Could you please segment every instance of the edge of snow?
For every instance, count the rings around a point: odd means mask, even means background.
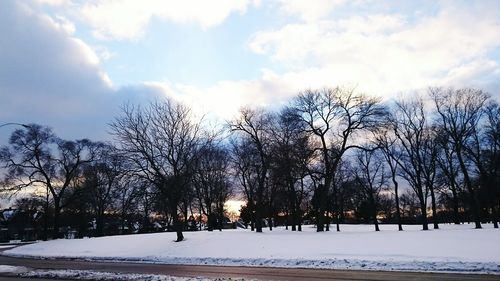
[[[281,268],[298,268],[323,269],[358,270],[395,271],[464,273],[485,274],[491,274],[500,275],[500,264],[493,262],[448,261],[423,261],[419,260],[407,261],[399,261],[394,259],[380,260],[347,259],[337,258],[319,260],[309,259],[302,259],[244,258],[178,257],[159,258],[155,257],[147,257],[143,258],[135,257],[77,257],[67,256],[47,257],[31,255],[7,253],[3,252],[2,255],[21,258],[43,259],[52,260],[58,259],[90,261],[119,262],[149,263],[158,264],[199,265],[228,266],[276,267]]]

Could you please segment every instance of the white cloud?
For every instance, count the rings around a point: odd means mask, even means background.
[[[216,117],[222,120],[228,120],[232,118],[237,114],[239,109],[244,106],[259,107],[268,107],[275,108],[289,101],[302,90],[309,88],[320,88],[333,85],[323,83],[330,72],[316,69],[310,69],[300,72],[290,72],[283,75],[279,75],[268,69],[263,69],[262,74],[258,79],[250,80],[241,80],[233,81],[227,80],[219,81],[208,87],[201,87],[194,85],[190,85],[167,82],[159,82],[155,81],[145,82],[143,86],[162,92],[165,96],[169,96],[190,106],[196,112],[201,115],[208,114]]]
[[[2,98],[0,105],[0,119],[15,122],[35,122],[62,128],[68,134],[82,136],[83,127],[88,132],[95,131],[96,119],[102,118],[107,115],[110,109],[106,108],[110,104],[105,102],[114,91],[110,80],[106,73],[101,67],[99,58],[89,45],[80,39],[73,37],[69,22],[62,18],[55,18],[39,13],[20,3],[12,1],[4,1],[0,10],[0,33],[2,37],[0,45],[0,91]],[[98,123],[107,122],[99,119]]]
[[[312,21],[324,18],[330,14],[333,10],[335,8],[345,3],[347,0],[317,0],[313,1],[307,0],[279,0],[280,10],[288,15],[297,16],[303,20],[308,21]]]
[[[69,4],[70,2],[70,0],[34,0],[34,2],[43,5],[60,6]]]
[[[404,16],[396,14],[357,16],[300,23],[287,24],[276,30],[262,31],[255,34],[249,45],[250,49],[256,53],[270,56],[275,62],[285,65],[290,73],[282,75],[286,77],[292,73],[301,73],[296,77],[306,85],[311,81],[323,80],[325,84],[359,84],[362,89],[372,92],[389,93],[412,90],[428,86],[445,84],[457,81],[458,77],[467,78],[467,83],[473,84],[484,75],[485,62],[491,72],[498,71],[499,66],[487,58],[490,51],[500,48],[500,20],[488,5],[459,8],[443,5],[437,15],[418,18],[416,22],[409,22]]]
[[[246,0],[221,0],[209,1],[187,0],[183,1],[167,0],[148,0],[140,1],[130,0],[102,1],[98,0],[85,4],[81,9],[82,18],[91,25],[95,30],[95,35],[101,38],[126,39],[126,40],[135,39],[141,36],[144,32],[151,19],[156,18],[166,20],[175,23],[195,23],[206,29],[220,24],[233,12],[245,13],[250,1]]]

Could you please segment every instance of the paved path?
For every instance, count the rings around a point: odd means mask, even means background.
[[[34,259],[16,258],[4,256],[0,256],[0,265],[8,265],[23,266],[36,269],[72,269],[128,273],[159,274],[175,276],[192,277],[202,276],[215,278],[219,277],[267,280],[288,280],[299,281],[309,280],[313,281],[326,280],[410,280],[442,280],[446,281],[487,280],[500,280],[500,275],[461,274],[441,273],[392,272],[382,271],[329,270],[319,269],[272,268],[262,267],[240,267],[193,265],[174,265],[120,262],[103,262],[61,259],[50,259],[42,260]],[[5,274],[3,280],[0,275],[0,281],[13,279],[5,279]],[[44,280],[42,279],[31,279],[34,280]]]

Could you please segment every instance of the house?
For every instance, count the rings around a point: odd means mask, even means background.
[[[12,240],[28,241],[32,241],[38,239],[39,233],[38,226],[43,213],[35,210],[24,210],[8,208],[0,211],[0,242],[8,242]]]

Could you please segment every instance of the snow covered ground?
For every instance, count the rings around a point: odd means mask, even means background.
[[[5,255],[49,258],[58,257],[65,257],[104,260],[122,260],[144,262],[179,264],[243,265],[252,266],[326,268],[349,269],[434,271],[472,272],[500,274],[500,230],[493,229],[491,225],[485,225],[483,230],[473,230],[473,224],[467,225],[442,225],[440,230],[421,231],[419,226],[404,226],[405,231],[398,233],[396,225],[381,225],[381,232],[375,232],[372,225],[341,225],[341,232],[316,233],[312,226],[305,226],[303,232],[293,232],[278,228],[271,232],[267,230],[263,233],[254,233],[247,230],[231,230],[208,232],[185,232],[186,241],[174,243],[176,233],[162,233],[68,240],[55,240],[18,247],[4,252]]]
[[[130,274],[120,273],[104,272],[81,270],[33,270],[19,274],[20,277],[27,278],[51,278],[60,279],[83,280],[87,280],[92,281],[96,280],[103,281],[249,281],[251,280],[239,279],[235,279],[217,278],[217,279],[198,277],[177,277],[165,275],[145,274]]]
[[[142,274],[120,273],[95,271],[83,270],[57,270],[35,269],[19,266],[0,265],[0,273],[11,273],[11,276],[17,276],[25,278],[43,278],[60,279],[83,280],[88,280],[92,281],[96,280],[103,281],[249,281],[251,280],[239,279],[215,278],[217,279],[198,277],[176,277],[167,275],[147,274]]]

